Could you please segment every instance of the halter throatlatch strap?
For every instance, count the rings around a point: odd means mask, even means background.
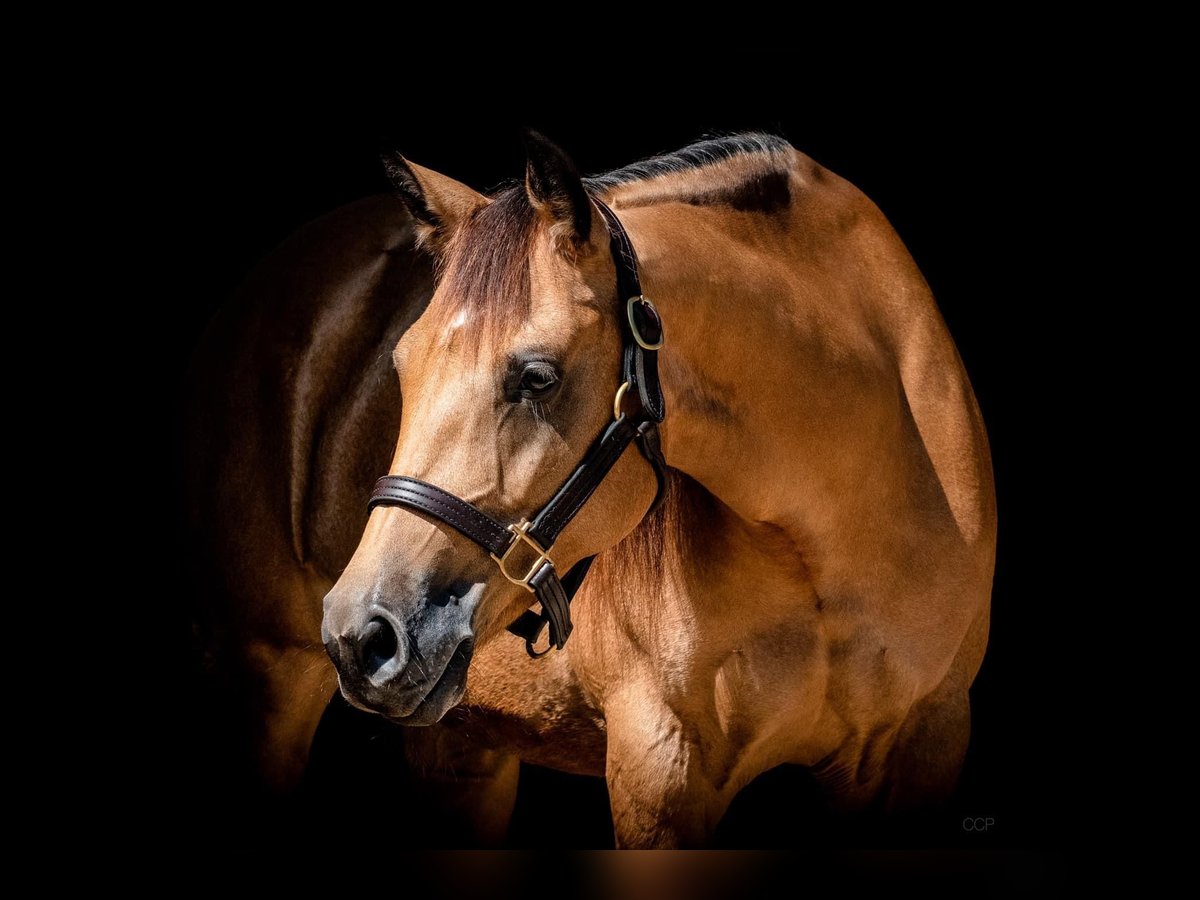
[[[378,480],[367,506],[399,506],[446,524],[488,552],[507,579],[531,592],[540,604],[541,612],[525,611],[507,630],[525,639],[528,653],[536,659],[554,648],[562,649],[571,632],[570,602],[581,585],[595,557],[585,557],[560,578],[552,555],[557,538],[590,498],[630,444],[635,441],[654,469],[659,486],[652,509],[662,500],[666,485],[666,470],[656,425],[664,419],[665,405],[658,373],[657,351],[663,344],[663,325],[654,304],[642,294],[636,255],[625,229],[611,209],[597,199],[592,199],[608,225],[611,252],[615,264],[625,343],[622,355],[622,379],[614,400],[614,419],[604,430],[572,474],[533,519],[505,525],[468,502],[436,486],[408,476],[385,476]],[[549,645],[542,651],[533,647],[544,626],[549,626]]]

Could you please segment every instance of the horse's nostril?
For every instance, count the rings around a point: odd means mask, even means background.
[[[392,625],[383,617],[374,617],[365,625],[360,637],[361,659],[366,674],[371,677],[396,657],[398,649],[398,638]]]

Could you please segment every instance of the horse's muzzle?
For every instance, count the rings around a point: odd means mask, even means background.
[[[322,626],[322,640],[337,670],[341,692],[353,706],[385,716],[403,724],[420,725],[433,724],[462,699],[475,636],[470,625],[472,603],[456,597],[435,602],[420,602],[417,614],[405,620],[383,605],[373,604],[362,614],[355,615],[355,603],[347,603],[348,613],[331,593]]]

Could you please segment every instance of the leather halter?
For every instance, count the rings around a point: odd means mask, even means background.
[[[539,614],[527,609],[507,630],[525,639],[527,652],[536,659],[553,648],[562,649],[572,630],[569,604],[582,583],[595,557],[590,556],[577,563],[560,579],[552,557],[555,541],[603,481],[633,440],[654,468],[659,486],[652,509],[663,499],[666,482],[666,465],[662,455],[657,426],[664,419],[665,407],[658,371],[657,351],[663,344],[663,325],[654,304],[642,294],[635,251],[626,231],[613,211],[597,198],[591,198],[607,224],[617,276],[617,295],[624,308],[621,318],[624,337],[621,379],[614,400],[614,420],[604,429],[573,473],[532,519],[505,525],[466,501],[438,487],[408,476],[385,476],[378,480],[367,507],[400,506],[448,525],[487,551],[507,579],[531,592],[542,607]],[[535,556],[532,562],[514,575],[511,558],[523,545]],[[550,644],[542,651],[534,650],[534,642],[548,623]]]

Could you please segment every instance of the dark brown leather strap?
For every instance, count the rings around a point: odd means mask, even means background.
[[[369,511],[379,505],[402,506],[428,515],[447,524],[492,554],[501,555],[514,537],[506,527],[471,504],[429,483],[406,476],[385,476],[378,479],[368,504]]]
[[[559,490],[535,517],[529,533],[544,547],[552,546],[561,533],[599,486],[628,446],[638,435],[638,425],[624,414],[620,419],[610,424],[576,469]]]
[[[661,447],[660,435],[656,423],[649,421],[639,424],[638,445],[643,454],[653,467],[656,477],[657,487],[655,498],[646,514],[653,512],[664,500],[667,488],[667,466]]]
[[[558,577],[552,564],[545,563],[529,582],[542,606],[542,615],[548,624],[550,644],[559,649],[563,647],[573,628],[569,606],[569,598],[563,585]],[[530,645],[529,650],[532,656],[536,653]]]
[[[636,253],[626,231],[615,213],[600,200],[593,198],[596,206],[606,221],[610,235],[610,247],[617,271],[617,288],[620,307],[619,314],[627,337],[623,359],[623,381],[627,381],[640,399],[642,407],[655,423],[663,421],[665,414],[665,405],[658,373],[657,352],[643,347],[633,336],[631,327],[626,318],[629,298],[643,297]],[[632,314],[637,317],[642,334],[654,344],[661,340],[663,329],[656,308],[651,304],[634,304]]]
[[[540,658],[556,645],[555,637],[560,634],[554,619],[542,612],[535,612],[531,609],[526,611],[506,628],[509,632],[525,640],[527,651],[532,658]],[[581,560],[561,580],[563,591],[569,604],[580,587],[596,557],[592,555]],[[544,650],[538,651],[533,647],[548,624],[550,628],[550,641]],[[568,635],[573,627],[568,616],[566,624],[566,631]]]

